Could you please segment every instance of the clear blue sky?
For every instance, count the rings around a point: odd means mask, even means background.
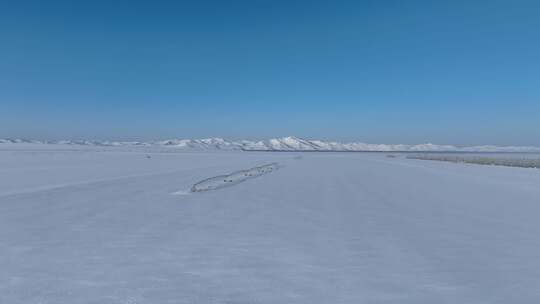
[[[91,139],[136,139],[191,138],[217,136],[233,139],[295,135],[300,137],[385,143],[417,143],[426,142],[458,144],[540,145],[540,1],[290,1],[21,1],[0,1],[0,137],[20,137],[38,139],[80,138]]]

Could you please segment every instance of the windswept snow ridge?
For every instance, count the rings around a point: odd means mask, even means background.
[[[0,139],[0,147],[5,146],[21,144],[27,144],[70,145],[76,145],[106,147],[135,147],[162,148],[180,150],[206,151],[221,150],[266,151],[338,151],[381,152],[540,152],[540,147],[506,146],[483,146],[461,147],[449,145],[440,145],[428,143],[415,145],[393,144],[370,144],[358,142],[343,143],[332,141],[310,140],[289,136],[290,137],[276,138],[259,141],[242,140],[236,141],[231,141],[220,138],[194,139],[175,139],[160,141],[143,142],[135,141],[128,142],[124,141],[99,141],[77,140],[43,141],[16,139]]]
[[[214,190],[233,185],[243,182],[249,179],[255,178],[260,176],[274,171],[278,169],[279,167],[277,163],[272,163],[266,165],[255,167],[245,170],[236,171],[227,175],[222,175],[209,178],[192,185],[191,192],[200,192]]]

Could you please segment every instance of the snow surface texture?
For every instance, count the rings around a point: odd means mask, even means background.
[[[296,153],[202,152],[162,153],[88,148],[76,150],[0,150],[0,303],[19,304],[138,303],[310,303],[540,303],[540,170],[430,162],[403,157],[387,158],[384,153]],[[280,170],[232,187],[184,196],[169,194],[187,188],[206,177],[273,162],[285,165]]]
[[[249,169],[236,171],[230,174],[217,176],[205,179],[205,180],[198,182],[191,187],[191,192],[200,192],[214,190],[229,186],[235,185],[245,181],[249,179],[255,178],[274,171],[278,169],[278,163],[272,163],[264,165],[255,167]]]
[[[385,144],[345,143],[316,140],[308,140],[290,136],[282,138],[259,141],[239,140],[241,141],[230,141],[219,138],[199,139],[177,139],[161,141],[143,142],[88,141],[84,140],[74,141],[65,140],[61,141],[43,141],[45,142],[16,139],[0,139],[0,145],[9,146],[14,149],[27,147],[33,144],[44,144],[50,149],[58,145],[63,146],[78,146],[111,147],[168,148],[178,150],[236,150],[259,151],[376,151],[389,152],[393,151],[412,152],[433,151],[445,152],[540,152],[540,147],[530,147],[508,146],[504,147],[496,146],[485,146],[459,147],[448,145],[425,144],[413,145],[393,144],[395,145]]]

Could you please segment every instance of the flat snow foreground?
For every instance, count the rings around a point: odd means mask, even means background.
[[[117,151],[112,148],[96,151],[31,150],[0,151],[0,303],[12,304],[139,303],[352,303],[540,303],[540,170],[458,164],[407,159],[403,156],[388,158],[382,153],[266,153],[251,152],[193,153],[157,153],[137,151]],[[203,179],[269,163],[279,163],[280,170],[224,188],[192,194],[189,188]]]

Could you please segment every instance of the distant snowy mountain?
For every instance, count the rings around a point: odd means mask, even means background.
[[[129,142],[115,141],[62,140],[58,141],[41,141],[18,139],[0,139],[0,144],[36,144],[59,145],[78,145],[111,147],[122,146],[127,147],[131,146],[158,147],[186,150],[233,150],[256,151],[358,151],[407,152],[540,152],[540,147],[504,146],[484,146],[458,147],[450,145],[438,145],[429,143],[425,144],[412,145],[396,144],[370,144],[358,142],[341,143],[332,141],[310,140],[289,136],[290,137],[276,138],[259,141],[242,140],[236,141],[231,141],[220,138],[194,139],[173,139],[160,141],[144,142],[133,141]]]
[[[540,147],[522,147],[508,146],[504,147],[496,146],[486,146],[458,147],[450,145],[438,145],[429,143],[425,144],[412,145],[396,144],[371,144],[355,142],[349,143],[343,143],[330,141],[310,140],[292,137],[286,137],[254,142],[246,141],[241,142],[243,150],[281,151],[370,151],[397,152],[401,151],[406,152],[540,152]]]
[[[170,147],[187,149],[206,150],[241,150],[242,144],[237,142],[229,141],[225,140],[221,138],[210,138],[206,139],[178,139],[168,140],[149,143],[152,145],[157,145]]]

